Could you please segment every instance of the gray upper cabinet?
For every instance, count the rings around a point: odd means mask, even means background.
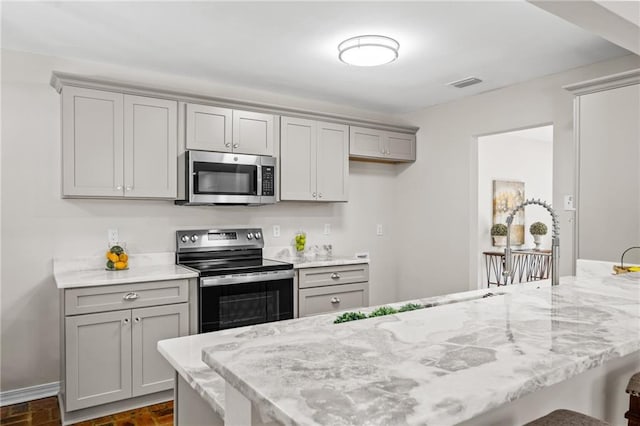
[[[297,200],[310,201],[315,200],[316,190],[316,157],[315,153],[316,145],[316,121],[286,117],[281,117],[280,164],[280,194],[281,200]]]
[[[281,200],[326,201],[347,201],[348,163],[348,126],[303,119],[287,117],[282,117],[281,121],[280,162],[281,175],[280,180],[281,189],[280,194]]]
[[[228,152],[232,152],[232,110],[230,109],[196,104],[186,104],[186,148],[190,150],[200,150],[209,151]]]
[[[274,115],[196,104],[186,104],[186,149],[220,152],[231,152],[243,154],[274,156]]]
[[[147,198],[177,198],[177,102],[153,98],[124,95],[124,195],[128,197]]]
[[[349,157],[353,159],[369,159],[378,161],[395,162],[408,162],[415,161],[416,157],[416,136],[412,134],[386,131],[382,130],[351,126],[350,129],[350,138]]]
[[[123,94],[66,86],[62,93],[62,165],[63,173],[62,186],[63,196],[94,196],[103,197],[120,196],[124,194]]]
[[[63,173],[62,192],[64,197],[119,197],[175,199],[177,194],[177,102],[153,98],[125,95],[119,93],[66,86],[62,92],[62,125]]]
[[[318,122],[317,125],[316,169],[317,192],[318,200],[323,201],[347,201],[348,193],[348,184],[349,164],[348,160],[349,132],[348,126],[330,123]]]
[[[248,154],[274,156],[274,116],[270,114],[257,113],[245,111],[233,110],[233,152],[244,154]]]

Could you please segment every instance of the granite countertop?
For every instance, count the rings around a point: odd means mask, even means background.
[[[551,287],[546,281],[490,289],[497,296],[473,299],[488,290],[461,293],[458,297],[467,298],[465,302],[340,324],[331,324],[326,315],[311,318],[316,322],[299,329],[280,323],[270,333],[259,326],[242,332],[237,329],[224,336],[215,333],[201,336],[197,346],[209,341],[213,346],[203,348],[203,361],[254,403],[262,413],[285,424],[349,424],[355,421],[368,424],[455,424],[542,388],[560,382],[605,362],[640,350],[640,273],[608,277],[563,277],[559,286]]]
[[[345,255],[328,255],[316,246],[313,246],[301,256],[294,254],[290,247],[264,247],[264,257],[268,259],[290,263],[294,265],[294,269],[345,265],[356,264],[369,263],[369,257],[364,258]]]
[[[198,277],[198,273],[189,269],[175,265],[175,253],[155,253],[151,254],[130,254],[129,259],[129,269],[118,271],[107,271],[104,266],[106,259],[97,256],[71,259],[53,259],[54,279],[58,289],[123,284],[142,282],[192,278]]]
[[[311,330],[321,326],[332,325],[334,321],[340,312],[243,327],[209,333],[188,336],[160,341],[157,348],[183,379],[208,402],[215,412],[224,418],[225,386],[225,380],[210,367],[202,361],[202,348],[216,344],[242,342],[265,336],[278,336],[282,334],[298,331]],[[478,290],[386,304],[385,306],[399,307],[407,303],[418,303],[429,307],[444,305],[477,298],[493,290],[482,289]],[[358,311],[366,313],[373,311],[377,306],[360,308]]]

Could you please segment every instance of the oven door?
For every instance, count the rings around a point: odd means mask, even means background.
[[[293,270],[272,272],[267,274],[241,276],[203,277],[200,281],[199,308],[199,332],[203,333],[293,318]]]

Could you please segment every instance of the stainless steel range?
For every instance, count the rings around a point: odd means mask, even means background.
[[[199,272],[198,331],[200,333],[293,318],[293,279],[294,273],[292,264],[263,259],[262,250],[264,243],[261,228],[235,228],[231,229],[189,230],[176,232],[176,263],[193,269]]]

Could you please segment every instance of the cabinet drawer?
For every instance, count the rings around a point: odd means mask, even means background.
[[[72,315],[108,311],[158,305],[186,302],[188,299],[188,280],[163,281],[80,288],[65,290],[65,315]]]
[[[299,272],[299,288],[305,288],[337,285],[360,282],[367,282],[369,279],[369,268],[367,263],[359,264],[300,269]]]
[[[328,287],[312,288],[299,290],[299,317],[314,315],[324,313],[341,311],[348,309],[359,308],[368,306],[369,295],[368,294],[368,283],[336,285]]]

